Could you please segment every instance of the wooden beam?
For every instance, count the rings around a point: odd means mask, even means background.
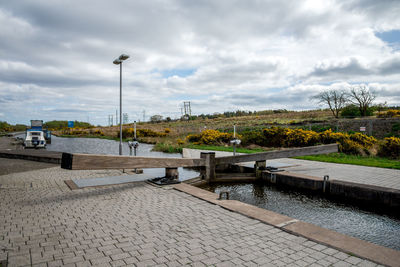
[[[73,170],[106,169],[123,169],[146,168],[167,168],[190,167],[196,167],[205,166],[205,159],[193,159],[189,158],[185,159],[181,158],[157,158],[143,157],[121,156],[108,155],[86,154],[77,154],[63,153],[61,164],[61,168]]]
[[[327,145],[323,145],[307,147],[288,149],[277,151],[271,151],[259,153],[250,154],[233,156],[223,157],[219,157],[215,159],[216,165],[225,164],[232,164],[242,162],[260,161],[272,159],[291,157],[307,155],[323,154],[330,153],[338,152],[338,144],[329,144]]]

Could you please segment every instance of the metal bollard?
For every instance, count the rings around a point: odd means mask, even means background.
[[[223,191],[219,193],[219,198],[217,199],[222,200],[222,197],[225,193],[226,197],[226,200],[229,200],[229,192],[227,191]]]
[[[323,178],[323,193],[325,193],[326,189],[326,184],[328,180],[329,182],[329,175],[325,175]]]

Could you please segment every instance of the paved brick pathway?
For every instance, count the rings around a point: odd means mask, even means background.
[[[82,189],[70,191],[62,180],[70,179],[118,175],[119,171],[68,171],[57,167],[46,169],[0,176],[0,261],[8,260],[9,266],[124,266],[180,266],[184,265],[199,266],[332,266],[377,266],[373,263],[291,234],[258,221],[227,210],[168,187],[160,188],[141,182],[115,186]]]

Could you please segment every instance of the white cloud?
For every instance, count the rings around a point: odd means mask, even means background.
[[[114,114],[119,104],[119,68],[111,63],[121,53],[131,54],[131,58],[123,64],[123,112],[130,114],[130,118],[140,118],[144,109],[148,115],[157,114],[174,117],[180,114],[179,105],[185,100],[192,101],[194,114],[220,112],[232,109],[247,109],[252,110],[272,108],[305,109],[316,107],[308,99],[310,95],[328,87],[364,83],[371,84],[380,95],[377,100],[400,106],[398,86],[400,82],[400,54],[376,36],[375,32],[400,28],[400,2],[387,0],[378,1],[368,0],[252,1],[186,1],[182,0],[112,1],[85,0],[76,5],[67,4],[63,1],[20,1],[0,3],[0,111],[8,122],[28,122],[31,118],[85,120],[88,115],[95,124],[106,124],[108,114]],[[189,75],[164,77],[159,73],[190,70]]]

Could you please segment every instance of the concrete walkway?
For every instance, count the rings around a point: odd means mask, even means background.
[[[329,163],[305,160],[284,158],[275,160],[267,161],[267,165],[274,162],[278,162],[289,167],[284,168],[286,171],[318,177],[322,177],[325,175],[329,175],[330,179],[340,180],[350,182],[371,185],[385,187],[400,190],[400,170],[371,167],[353,165]]]
[[[87,178],[122,175],[119,171],[69,171],[55,167],[45,169],[4,175],[0,176],[0,261],[8,261],[9,266],[140,266],[237,266],[377,266],[372,262],[358,258],[298,236],[290,234],[272,226],[225,209],[168,187],[160,188],[142,182],[113,186],[80,189],[71,191],[63,181],[67,179]]]
[[[282,158],[283,159],[267,160],[267,166],[274,166],[281,167],[287,171],[302,174],[323,178],[324,175],[329,175],[330,179],[340,180],[350,182],[385,187],[400,190],[400,170],[370,167],[344,164],[329,163],[305,160]],[[184,149],[183,157],[199,157],[201,150],[188,149]],[[216,157],[227,156],[231,156],[232,152],[225,152],[213,151],[216,152]],[[249,167],[254,167],[254,162],[247,163],[242,164]]]

